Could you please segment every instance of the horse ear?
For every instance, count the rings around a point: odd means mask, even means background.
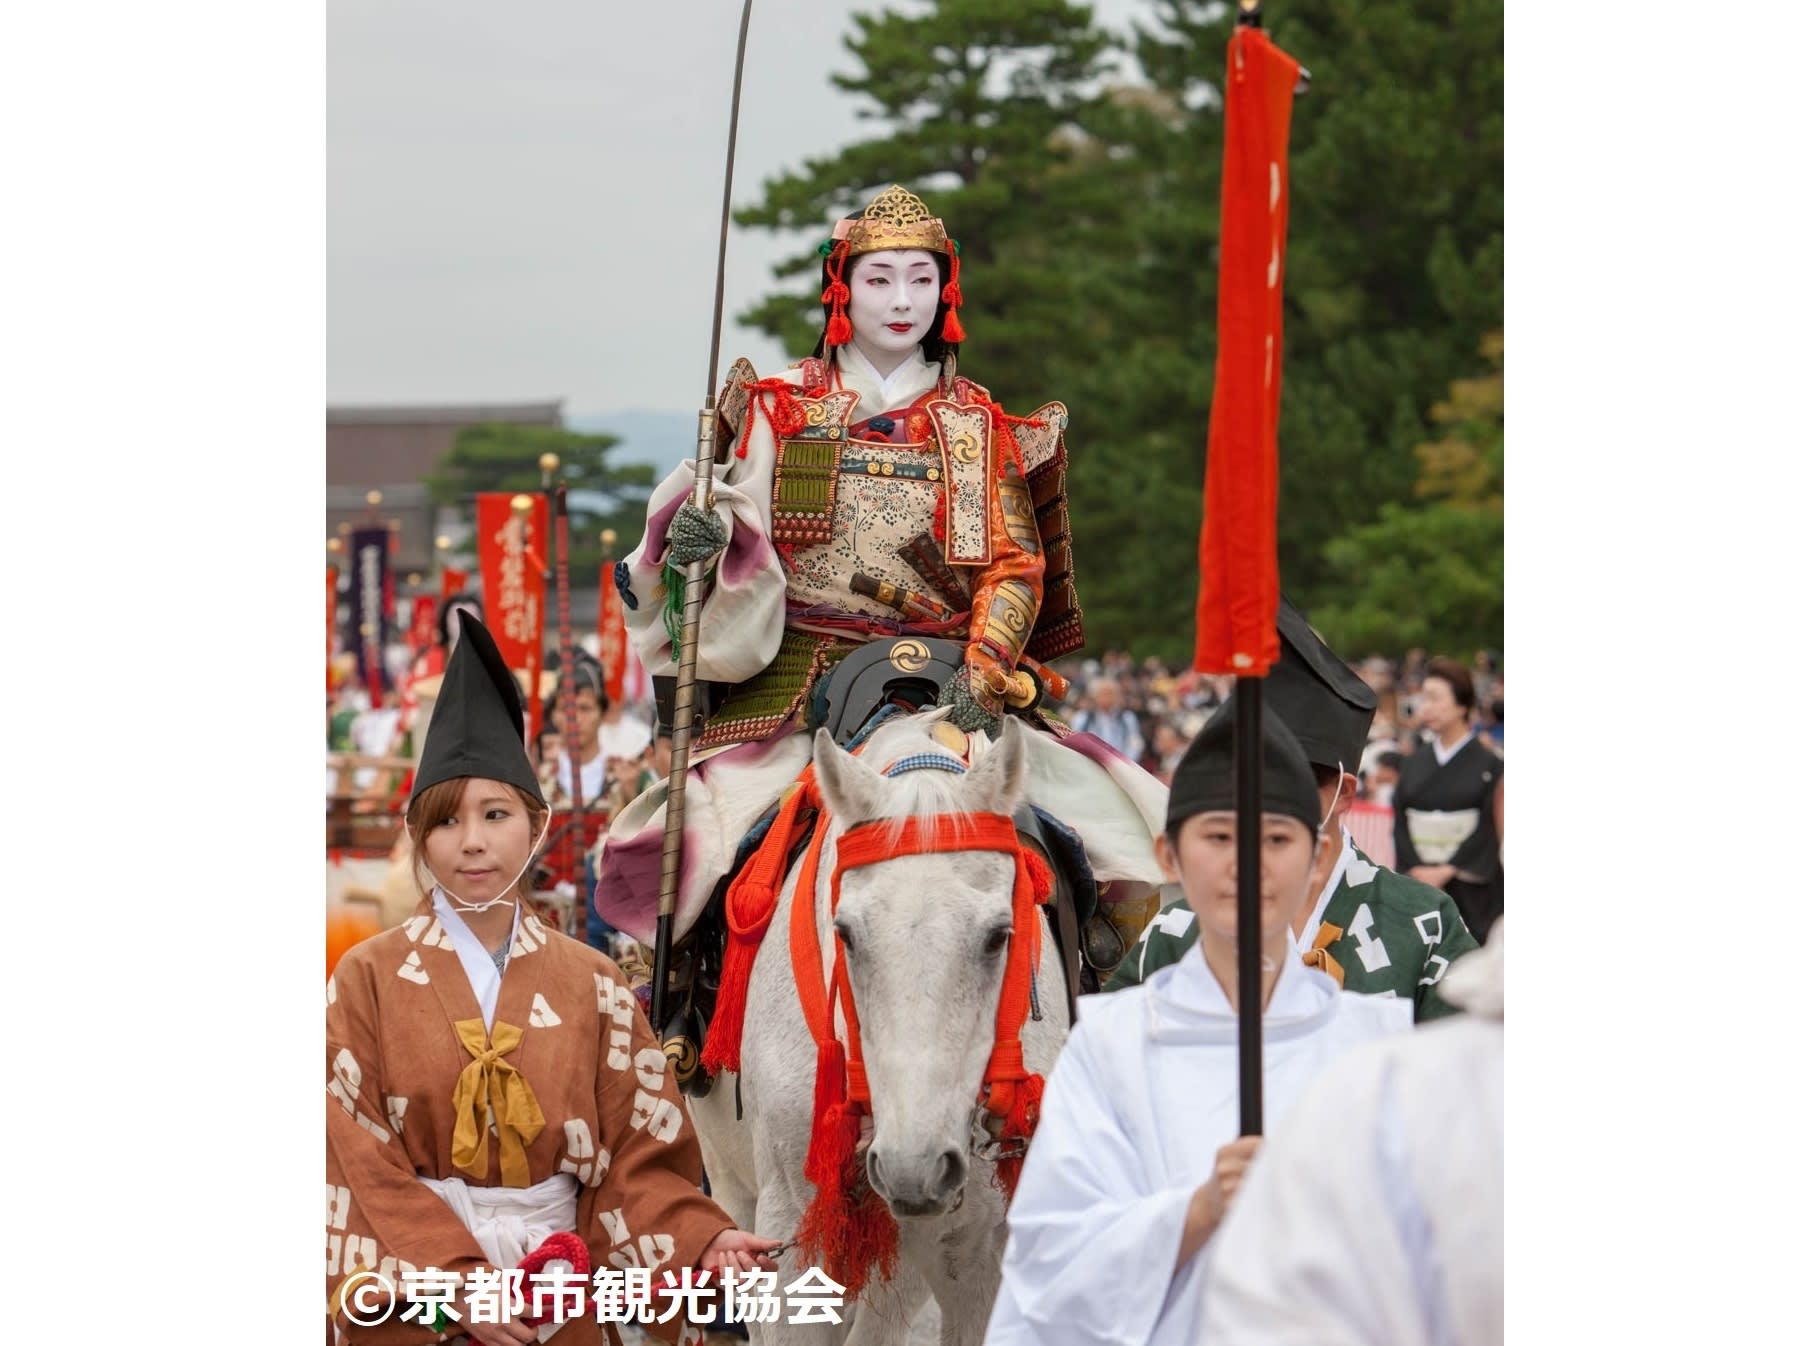
[[[1005,718],[996,741],[969,770],[962,787],[972,808],[1006,816],[1014,812],[1022,796],[1024,768],[1024,736],[1027,731],[1010,718]]]
[[[878,816],[883,781],[879,774],[850,753],[838,747],[827,729],[820,729],[814,738],[813,759],[817,784],[825,807],[845,827]]]

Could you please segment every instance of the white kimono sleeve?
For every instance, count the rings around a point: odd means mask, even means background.
[[[1320,1074],[1261,1150],[1215,1240],[1201,1292],[1202,1346],[1243,1346],[1300,1341],[1309,1346],[1425,1346],[1456,1341],[1464,1346],[1501,1342],[1501,1156],[1498,1027],[1494,1076],[1481,1060],[1460,1058],[1466,1039],[1491,1029],[1476,1023],[1463,1035],[1434,1033],[1357,1049]],[[1478,1124],[1490,1111],[1493,1078],[1496,1125]]]
[[[1174,1276],[1177,1251],[1196,1184],[1154,1191],[1142,1180],[1142,1138],[1131,1135],[1119,1110],[1129,1104],[1104,1085],[1090,1063],[1091,1037],[1074,1031],[1049,1077],[1042,1113],[1009,1214],[1009,1233],[998,1294],[984,1346],[1105,1346],[1148,1342],[1178,1280],[1188,1280],[1192,1266]]]
[[[698,678],[733,685],[761,672],[777,655],[784,632],[785,571],[771,541],[771,502],[777,448],[764,407],[757,407],[744,454],[734,444],[713,467],[714,506],[728,539],[714,563],[714,573],[701,610]],[[657,487],[650,499],[643,539],[624,561],[628,579],[624,619],[632,644],[650,675],[671,675],[677,671],[677,661],[667,624],[669,592],[664,580],[668,526],[679,505],[691,498],[696,479],[695,459],[687,459]]]

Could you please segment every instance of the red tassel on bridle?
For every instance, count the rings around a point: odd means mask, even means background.
[[[860,1047],[860,1026],[838,939],[833,977],[824,978],[815,894],[820,846],[812,846],[800,873],[790,921],[793,971],[806,1021],[818,1049],[811,1141],[804,1171],[817,1191],[799,1226],[796,1243],[854,1298],[876,1269],[889,1279],[899,1237],[894,1217],[865,1181],[857,1148],[861,1119],[872,1112]],[[830,912],[839,901],[841,876],[846,870],[904,855],[982,850],[1011,854],[1016,862],[1012,893],[1013,934],[997,1006],[993,1049],[986,1068],[981,1101],[988,1112],[1003,1118],[997,1176],[1007,1195],[1013,1193],[1021,1168],[1023,1144],[1035,1129],[1044,1085],[1040,1075],[1026,1070],[1020,1040],[1021,1025],[1030,1008],[1029,988],[1039,960],[1040,926],[1035,908],[1051,894],[1051,876],[1041,859],[1021,844],[1011,819],[997,814],[977,813],[876,822],[849,829],[837,839]],[[834,1009],[839,1002],[848,1033],[845,1046],[834,1035]]]
[[[1000,991],[992,1052],[984,1076],[984,1106],[991,1115],[1003,1118],[998,1137],[997,1177],[1007,1199],[1012,1198],[1021,1172],[1024,1150],[1037,1125],[1045,1084],[1040,1074],[1026,1070],[1020,1039],[1021,1026],[1030,1006],[1030,984],[1039,967],[1040,931],[1034,908],[1051,897],[1053,879],[1045,860],[1017,840],[1015,844],[1017,867],[1013,890],[1013,929],[1010,953]]]
[[[702,1058],[707,1070],[739,1070],[745,998],[752,965],[772,916],[802,812],[817,808],[816,838],[804,853],[790,912],[790,947],[795,988],[816,1052],[812,1123],[803,1172],[816,1191],[800,1222],[795,1242],[855,1299],[876,1274],[887,1281],[894,1274],[900,1234],[894,1216],[866,1180],[858,1145],[871,1103],[860,1047],[860,1026],[838,936],[832,976],[825,976],[817,909],[817,878],[829,816],[822,809],[811,766],[786,800],[760,849],[731,886],[726,901],[729,934],[718,1000]],[[1019,1032],[1030,1005],[1029,987],[1039,963],[1040,927],[1035,907],[1051,894],[1052,878],[1042,859],[1023,846],[1009,817],[982,813],[875,823],[847,830],[837,841],[830,910],[839,902],[841,876],[846,870],[899,856],[948,851],[992,850],[1014,856],[1013,931],[997,1007],[993,1049],[984,1075],[980,1103],[1001,1125],[997,1177],[1007,1196],[1014,1193],[1026,1142],[1038,1120],[1044,1081],[1024,1064]],[[834,1023],[838,1005],[846,1025],[846,1044],[836,1037]]]

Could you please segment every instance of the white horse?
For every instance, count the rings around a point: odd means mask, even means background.
[[[1007,1228],[993,1161],[979,1154],[975,1119],[983,1073],[993,1045],[995,1016],[1012,923],[1013,860],[995,851],[898,856],[846,872],[833,924],[844,937],[871,1101],[873,1133],[866,1165],[868,1182],[893,1210],[900,1232],[897,1272],[887,1284],[874,1280],[839,1328],[769,1323],[749,1329],[759,1343],[823,1342],[876,1346],[900,1342],[932,1293],[940,1307],[942,1346],[978,1346],[994,1303]],[[714,1195],[740,1227],[780,1238],[794,1233],[815,1189],[802,1173],[811,1130],[816,1050],[797,997],[788,931],[799,866],[793,863],[754,963],[743,1018],[739,1122],[736,1077],[723,1074],[704,1098],[690,1101]],[[850,756],[822,730],[815,741],[816,780],[830,816],[815,891],[825,973],[835,964],[828,908],[836,837],[866,820],[970,812],[1012,814],[1023,794],[1023,728],[1011,724],[992,744],[975,735],[972,766],[962,775],[937,767],[884,778],[879,771],[904,756],[943,750],[931,733],[944,711],[895,719],[874,732],[860,757]],[[1021,1037],[1026,1067],[1046,1075],[1069,1032],[1069,999],[1046,913],[1037,907],[1041,951],[1038,980],[1040,1020],[1025,1016]],[[782,1257],[781,1285],[808,1267],[794,1249]],[[835,1032],[846,1038],[839,1010]]]

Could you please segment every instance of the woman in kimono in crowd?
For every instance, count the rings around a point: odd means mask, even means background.
[[[652,494],[643,540],[615,571],[632,640],[651,674],[673,675],[685,564],[715,562],[702,610],[698,678],[726,691],[694,745],[675,937],[690,927],[748,830],[809,764],[816,687],[842,658],[867,641],[898,635],[939,636],[965,642],[965,664],[945,694],[953,725],[942,732],[958,750],[970,733],[975,754],[1019,697],[1066,692],[1046,662],[1083,646],[1064,496],[1066,407],[1052,402],[1025,417],[1010,416],[986,389],[959,374],[960,248],[919,198],[895,185],[838,225],[820,249],[826,326],[812,356],[766,379],[738,360],[719,395],[714,513],[693,502],[694,466],[686,462]],[[1027,736],[1027,800],[1076,828],[1112,913],[1127,902],[1151,916],[1159,877],[1151,843],[1166,787],[1099,739],[1057,726]],[[646,942],[655,930],[666,785],[650,788],[614,820],[599,865],[598,904],[608,922]]]
[[[554,1233],[573,1233],[596,1269],[648,1268],[659,1285],[663,1271],[774,1268],[761,1254],[776,1242],[741,1232],[701,1191],[699,1145],[663,1054],[617,967],[600,953],[547,928],[529,909],[528,870],[550,821],[524,746],[522,699],[486,627],[466,614],[429,728],[407,814],[421,867],[433,881],[411,920],[349,949],[327,984],[327,1306],[338,1342],[406,1344],[470,1332],[488,1346],[538,1341],[537,1328],[521,1322],[470,1321],[470,1277],[516,1267]],[[618,1340],[589,1308],[552,1331],[565,1346]],[[697,1338],[677,1316],[650,1329],[670,1342]],[[451,1275],[432,1294],[404,1276],[429,1269]]]
[[[1504,908],[1504,885],[1501,855],[1503,817],[1503,759],[1480,741],[1470,725],[1477,698],[1472,673],[1462,664],[1448,658],[1430,661],[1422,686],[1419,717],[1434,739],[1420,747],[1403,763],[1394,795],[1394,840],[1398,870],[1451,895],[1473,936],[1482,943]]]
[[[1204,726],[1175,771],[1159,853],[1196,914],[1202,936],[1183,958],[1135,987],[1087,1000],[1047,1083],[1040,1120],[1011,1207],[1002,1278],[985,1346],[1088,1346],[1091,1342],[1188,1343],[1194,1339],[1207,1250],[1261,1141],[1239,1135],[1234,703],[1229,701]],[[1404,1033],[1411,1025],[1408,1002],[1344,992],[1327,973],[1303,964],[1291,924],[1306,899],[1316,858],[1320,804],[1307,754],[1269,706],[1264,713],[1262,869],[1263,1118],[1272,1133],[1311,1077],[1330,1059],[1360,1043]]]

